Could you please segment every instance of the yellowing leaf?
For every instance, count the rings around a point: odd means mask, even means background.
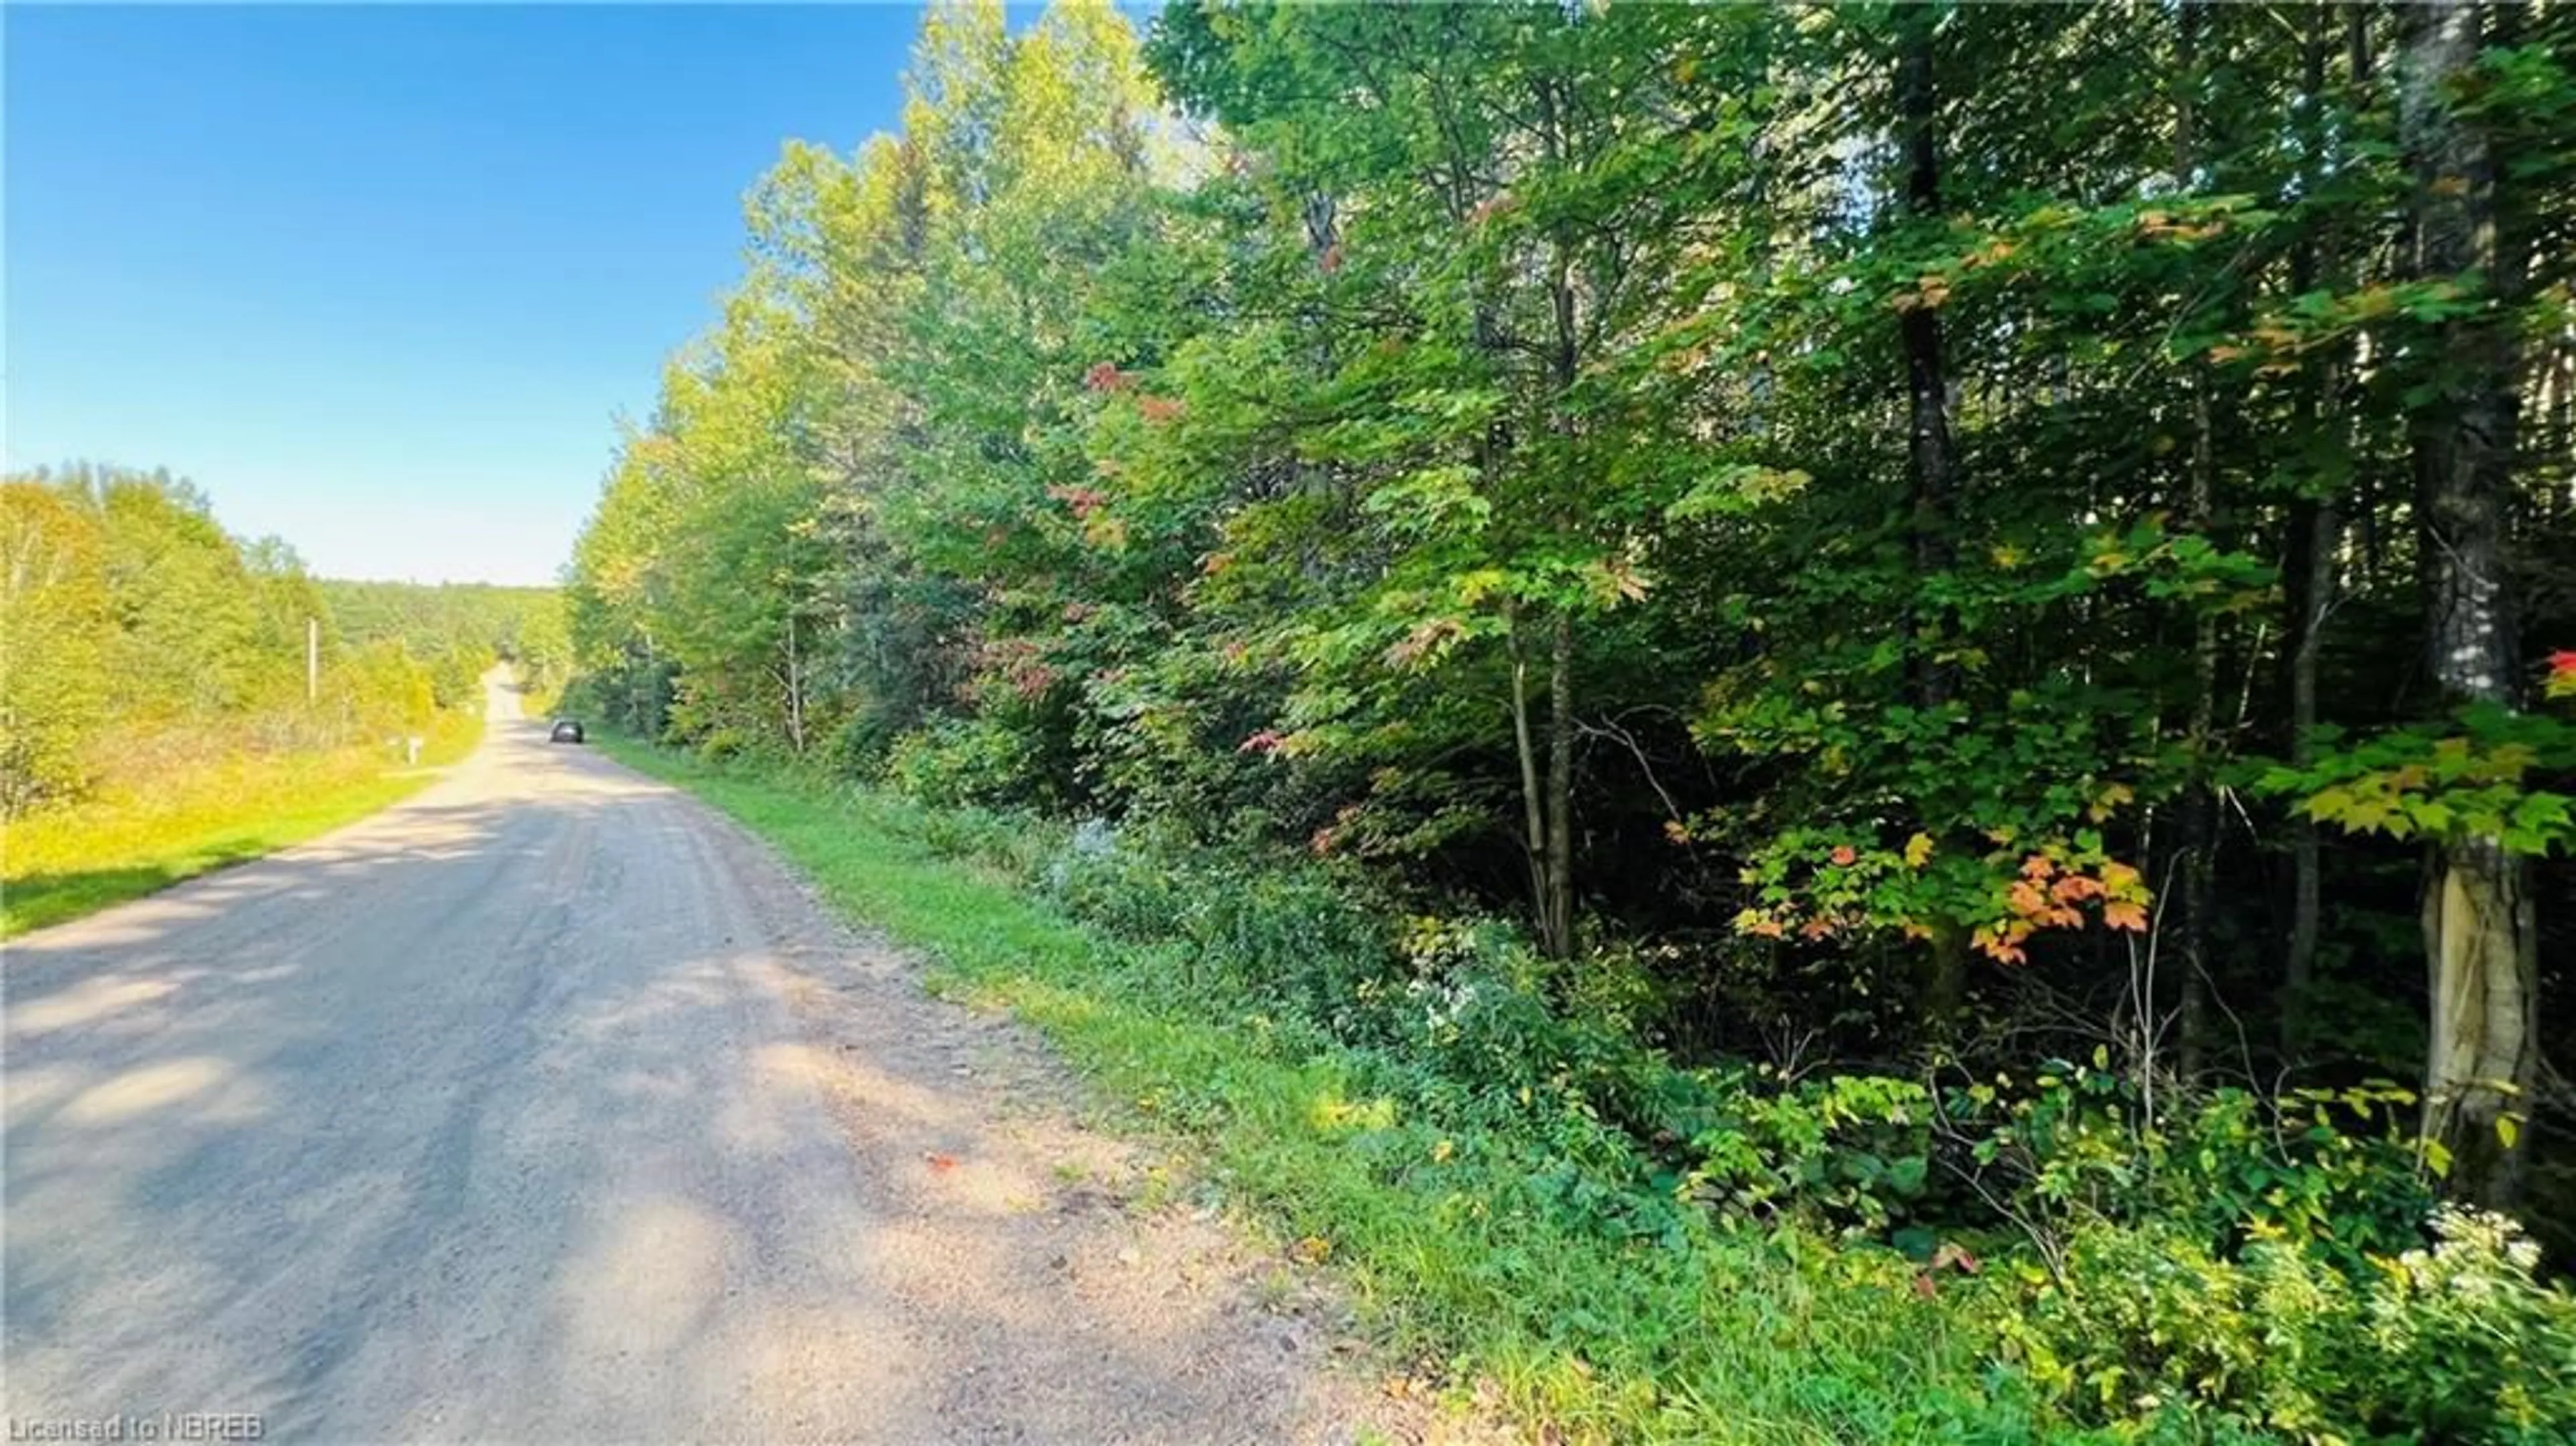
[[[1934,849],[1934,842],[1928,834],[1916,831],[1909,839],[1903,850],[1904,861],[1909,867],[1920,868],[1927,862]]]
[[[2094,799],[2087,811],[2091,822],[2101,822],[2107,820],[2118,806],[2135,800],[2134,790],[2125,784],[2113,783],[2105,787]]]

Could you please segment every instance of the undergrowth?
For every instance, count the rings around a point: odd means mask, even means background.
[[[2037,1082],[1843,1075],[1791,1082],[1754,1068],[1681,1069],[1621,1032],[1615,1007],[1565,1008],[1568,991],[1608,987],[1551,972],[1498,923],[1390,918],[1346,881],[1290,861],[1223,857],[1129,830],[929,806],[744,759],[724,763],[612,741],[618,756],[700,793],[781,848],[838,908],[931,957],[933,987],[1009,1008],[1042,1028],[1132,1127],[1185,1142],[1210,1179],[1271,1228],[1333,1264],[1390,1352],[1468,1392],[1483,1387],[1533,1432],[1597,1442],[2566,1441],[2576,1416],[2576,1299],[2539,1280],[2530,1244],[2499,1218],[2432,1211],[2422,1171],[2393,1124],[2408,1102],[2394,1088],[2265,1101],[2228,1091],[2148,1112],[2108,1060],[2065,1062]]]

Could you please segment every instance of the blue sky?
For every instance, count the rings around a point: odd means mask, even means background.
[[[158,466],[195,478],[233,532],[283,535],[324,576],[551,581],[593,499],[615,437],[614,414],[649,411],[662,358],[705,324],[740,267],[740,196],[791,136],[847,148],[897,121],[900,73],[919,14],[912,6],[31,8],[0,5],[5,34],[6,453],[11,469],[76,458]]]

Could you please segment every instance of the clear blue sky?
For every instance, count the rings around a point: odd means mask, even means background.
[[[0,5],[5,34],[6,452],[12,469],[75,458],[168,468],[196,479],[233,532],[283,535],[324,576],[548,582],[591,504],[615,437],[614,414],[648,412],[664,355],[704,325],[740,268],[740,196],[790,136],[846,148],[894,123],[917,10],[909,6],[49,8]]]

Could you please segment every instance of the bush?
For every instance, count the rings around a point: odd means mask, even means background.
[[[938,719],[898,739],[888,751],[884,775],[886,782],[904,796],[933,807],[1004,807],[1042,802],[1032,747],[1022,734],[999,723],[981,719]]]
[[[2435,1244],[2382,1261],[2356,1280],[2294,1245],[2258,1239],[2236,1261],[2219,1258],[2189,1232],[2161,1224],[2090,1226],[2071,1239],[2059,1273],[2036,1272],[2017,1307],[1998,1316],[2006,1353],[2080,1418],[2109,1424],[2182,1408],[2315,1442],[2371,1439],[2475,1443],[2568,1442],[2576,1434],[2576,1298],[2535,1278],[2538,1251],[2502,1218],[2447,1209],[2434,1217]]]

